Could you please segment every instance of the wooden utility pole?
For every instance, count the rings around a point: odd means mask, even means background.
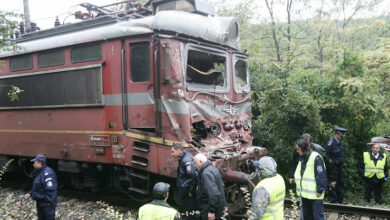
[[[24,14],[25,26],[25,30],[29,30],[31,27],[30,22],[31,24],[30,17],[29,4],[29,0],[23,0],[24,8]]]

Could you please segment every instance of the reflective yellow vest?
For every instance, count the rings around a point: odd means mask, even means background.
[[[143,206],[139,209],[138,220],[174,220],[175,216],[179,213],[173,208],[168,207],[159,205],[151,204],[150,203]]]
[[[384,154],[384,156],[381,160],[377,160],[376,166],[371,158],[371,156],[369,152],[365,152],[363,153],[365,169],[364,173],[365,177],[372,178],[375,174],[379,180],[385,177],[384,170],[385,165],[386,161],[386,154]]]
[[[300,160],[298,164],[294,175],[294,176],[296,184],[296,191],[297,195],[302,197],[305,198],[315,200],[320,200],[324,198],[324,193],[323,191],[320,197],[316,196],[317,189],[317,185],[315,179],[315,158],[319,155],[322,159],[321,155],[314,151],[312,151],[306,164],[306,168],[303,174],[303,177],[301,177],[301,166],[302,164]]]
[[[262,218],[260,219],[265,220],[269,219],[276,220],[283,219],[284,217],[284,210],[285,188],[285,183],[282,177],[278,174],[276,176],[262,180],[259,182],[255,188],[255,190],[259,187],[264,187],[270,195],[270,202],[267,206],[266,210]]]

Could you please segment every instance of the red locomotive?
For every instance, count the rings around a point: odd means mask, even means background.
[[[2,64],[0,68],[0,129],[0,162],[16,157],[20,167],[28,171],[29,159],[38,153],[46,154],[52,167],[56,169],[61,183],[76,187],[108,190],[118,188],[130,195],[148,195],[151,187],[158,180],[173,181],[176,174],[177,162],[170,154],[170,146],[176,142],[182,143],[192,153],[203,152],[221,172],[226,182],[226,189],[232,212],[241,206],[242,198],[239,187],[253,170],[248,165],[249,160],[258,158],[265,152],[260,148],[252,146],[251,127],[251,109],[248,64],[248,56],[238,50],[238,22],[233,18],[213,16],[213,9],[198,0],[154,0],[152,4],[152,12],[136,4],[121,13],[103,14],[77,23],[61,25],[54,28],[25,34],[15,40],[20,49],[16,52],[1,52],[0,57]],[[15,85],[24,91],[17,102],[10,102],[5,85]]]

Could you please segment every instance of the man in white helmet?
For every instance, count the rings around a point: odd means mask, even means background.
[[[284,218],[284,213],[285,185],[283,178],[277,173],[277,165],[275,161],[272,157],[266,156],[262,156],[258,162],[256,160],[253,166],[258,167],[260,174],[261,181],[256,186],[252,195],[252,204],[251,213],[249,219],[253,220],[256,219],[263,219],[261,220],[274,219],[278,220]]]

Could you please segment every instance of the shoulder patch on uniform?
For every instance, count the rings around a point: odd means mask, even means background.
[[[44,174],[45,176],[49,174],[50,173],[46,172]]]
[[[52,180],[52,178],[50,177],[46,179],[45,178],[45,182],[46,182],[50,180]]]
[[[185,165],[187,166],[193,164],[193,162],[189,161],[190,162],[186,162]]]
[[[319,165],[320,166],[316,166],[318,167],[316,168],[318,173],[321,173],[323,171],[323,167]]]
[[[333,139],[330,139],[327,144],[329,146],[333,143]]]
[[[47,183],[47,187],[52,187],[53,185],[51,181],[48,181]]]

